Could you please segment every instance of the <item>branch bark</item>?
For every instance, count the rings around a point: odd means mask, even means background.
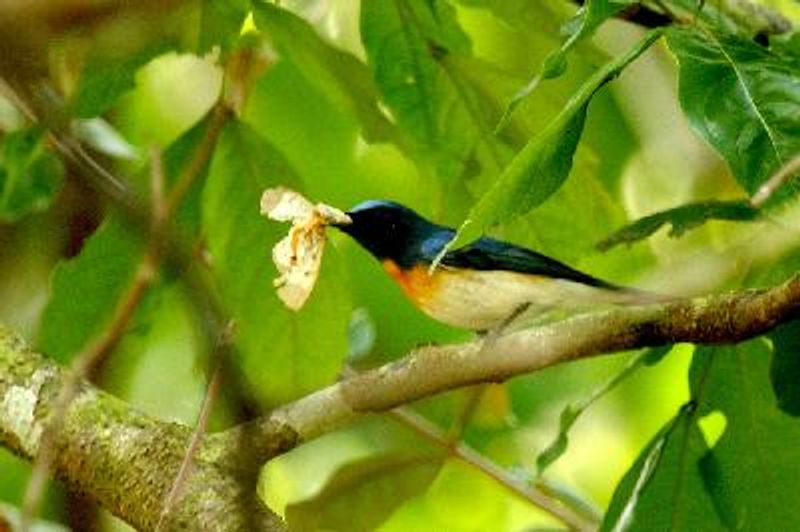
[[[800,317],[800,275],[779,286],[650,306],[628,307],[581,316],[538,328],[509,333],[484,346],[481,340],[455,345],[419,348],[397,362],[354,376],[276,410],[264,418],[205,437],[195,457],[194,473],[182,488],[165,529],[278,530],[284,525],[260,503],[255,488],[255,478],[262,462],[366,414],[386,411],[410,402],[454,388],[484,382],[497,382],[567,361],[636,348],[682,342],[709,344],[733,343],[763,334],[782,322]],[[153,530],[158,520],[164,499],[177,472],[192,434],[188,427],[153,419],[84,382],[64,415],[61,432],[53,437],[57,451],[53,466],[57,476],[91,496],[109,510],[140,529]],[[50,413],[67,376],[64,370],[28,348],[19,338],[0,326],[0,443],[29,459],[37,456]]]
[[[735,343],[767,332],[781,322],[800,316],[800,276],[796,275],[784,284],[770,289],[744,291],[726,295],[716,295],[657,305],[618,308],[610,311],[579,316],[546,326],[505,334],[486,346],[479,340],[457,345],[431,346],[418,349],[398,361],[351,377],[287,405],[258,420],[212,436],[219,443],[229,438],[245,438],[256,456],[265,460],[289,447],[335,429],[364,414],[380,412],[455,388],[486,382],[498,382],[568,361],[627,350],[683,342],[707,344]]]
[[[162,504],[179,469],[191,437],[191,430],[187,427],[154,419],[135,410],[125,403],[83,382],[79,391],[64,413],[59,432],[48,437],[54,446],[53,471],[59,478],[79,492],[88,494],[106,508],[138,529],[153,531],[161,514]],[[214,458],[220,451],[210,443],[196,456],[192,475],[177,498],[175,506],[163,526],[169,530],[283,530],[283,523],[258,500],[254,482],[259,468],[234,467],[230,460],[222,467]],[[0,326],[0,442],[22,457],[32,460],[39,453],[46,428],[62,387],[68,379],[65,370],[29,349],[19,337]]]

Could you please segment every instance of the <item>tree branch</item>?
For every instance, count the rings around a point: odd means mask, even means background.
[[[106,508],[138,529],[153,531],[161,513],[162,504],[180,467],[191,433],[189,427],[157,420],[136,411],[125,403],[83,382],[77,394],[64,413],[60,431],[53,435],[53,469],[56,475],[79,492],[88,494]],[[181,490],[174,508],[163,525],[167,530],[283,530],[283,523],[259,501],[252,481],[259,468],[220,466],[215,459],[222,450],[211,443],[204,444],[194,460],[193,473]],[[24,458],[33,459],[39,454],[49,417],[68,378],[66,371],[29,349],[20,338],[0,326],[0,442]]]
[[[452,457],[462,461],[495,481],[523,500],[558,518],[572,530],[580,532],[589,532],[597,529],[599,522],[591,520],[540,489],[536,486],[514,478],[504,469],[467,445],[452,438],[429,421],[409,408],[398,407],[390,411],[390,415],[420,435],[443,449]]]
[[[264,418],[213,436],[218,441],[234,438],[246,438],[253,453],[263,460],[350,422],[359,415],[386,411],[398,406],[455,388],[485,382],[497,382],[572,360],[632,349],[682,342],[705,344],[735,343],[767,332],[779,323],[800,316],[800,276],[795,276],[784,284],[771,289],[743,291],[727,295],[717,295],[658,305],[618,308],[610,311],[579,316],[549,325],[506,334],[485,346],[481,340],[455,345],[424,347],[393,363],[353,376],[276,410]]]
[[[281,529],[281,521],[260,503],[253,484],[261,463],[306,441],[339,427],[366,413],[386,411],[400,405],[454,388],[484,382],[496,382],[567,361],[635,348],[681,342],[714,344],[738,342],[767,332],[781,322],[800,317],[800,275],[783,284],[770,289],[745,291],[651,306],[629,307],[579,316],[546,326],[506,334],[485,345],[479,339],[465,344],[420,348],[397,362],[354,376],[274,411],[269,416],[204,438],[195,458],[194,471],[181,492],[165,528],[207,529],[225,524],[226,530]],[[187,427],[150,418],[84,382],[63,417],[63,428],[55,438],[54,472],[63,480],[97,499],[104,506],[138,528],[152,530],[161,514],[162,503],[179,468],[192,432]],[[21,340],[0,327],[0,443],[32,460],[40,450],[45,423],[68,376],[65,371],[27,348]]]

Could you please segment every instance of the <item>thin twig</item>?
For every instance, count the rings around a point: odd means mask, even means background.
[[[151,208],[152,230],[153,233],[157,232],[158,228],[162,227],[168,218],[166,206],[165,191],[165,178],[162,153],[158,146],[153,146],[150,151],[151,169]]]
[[[120,342],[139,304],[156,277],[158,269],[158,260],[156,254],[148,251],[143,258],[130,286],[120,300],[109,324],[100,337],[89,345],[74,358],[64,384],[59,393],[59,397],[51,414],[52,424],[43,438],[40,451],[34,462],[30,478],[25,491],[21,515],[21,531],[26,532],[40,502],[53,460],[55,435],[60,431],[62,419],[70,403],[77,393],[81,380],[87,377],[96,377],[108,356]]]
[[[490,385],[486,384],[481,384],[465,390],[467,396],[465,401],[461,408],[455,417],[447,432],[447,437],[450,441],[455,442],[459,441],[462,437],[487,391]]]
[[[367,413],[384,412],[405,404],[453,389],[485,382],[501,382],[519,375],[535,372],[549,366],[603,354],[683,342],[702,344],[736,343],[763,334],[782,322],[797,317],[800,310],[800,274],[780,285],[766,290],[749,290],[652,305],[623,307],[581,315],[538,327],[504,334],[486,351],[481,351],[481,343],[474,341],[453,345],[420,347],[393,363],[356,374],[274,410],[260,419],[218,435],[222,440],[239,441],[242,430],[249,432],[252,455],[265,460],[284,450],[283,445],[295,446],[349,423]]]
[[[222,380],[222,372],[219,365],[214,371],[208,384],[204,398],[192,436],[176,476],[165,499],[162,510],[155,528],[156,532],[160,531],[167,518],[171,512],[183,486],[191,474],[194,458],[207,431],[213,406],[219,394]]]
[[[203,139],[195,151],[191,159],[179,175],[166,200],[165,209],[165,216],[168,218],[172,217],[191,186],[200,175],[213,154],[216,143],[221,132],[231,115],[230,109],[223,102],[218,102],[211,111],[211,117]]]
[[[462,461],[473,467],[478,471],[494,480],[525,501],[537,507],[561,521],[573,530],[584,531],[594,531],[597,527],[597,523],[589,521],[583,516],[556,499],[551,497],[536,487],[520,481],[514,478],[498,465],[462,442],[453,442],[447,434],[423,417],[406,407],[401,407],[390,410],[389,415],[398,420],[422,436],[444,449],[449,455]]]
[[[178,471],[191,431],[189,427],[144,414],[138,409],[84,381],[61,423],[53,466],[59,478],[139,530],[153,530],[158,520],[164,497],[170,488],[171,473]],[[0,397],[9,398],[17,397],[23,401],[0,401],[0,444],[31,461],[39,453],[43,436],[50,424],[49,413],[56,409],[57,391],[66,386],[67,370],[29,348],[24,340],[0,324]],[[219,467],[217,457],[223,449],[215,448],[209,437],[204,438],[194,464],[191,485],[186,487],[164,527],[170,530],[205,530],[210,526],[227,530],[285,530],[285,525],[259,499],[255,490],[243,487],[240,471]]]
[[[155,276],[156,269],[149,254],[141,265],[130,288],[118,305],[110,324],[100,338],[91,344],[74,359],[51,414],[51,425],[42,439],[40,450],[36,457],[24,496],[21,515],[21,531],[26,532],[39,505],[54,457],[55,445],[55,436],[60,430],[62,421],[67,408],[78,391],[81,380],[87,375],[93,374],[108,352],[116,346],[123,335],[135,310]]]
[[[759,189],[755,195],[751,198],[750,202],[752,206],[758,208],[763,206],[783,184],[800,171],[800,152],[793,157],[793,158],[774,173]]]
[[[42,451],[37,455],[25,493],[21,517],[22,531],[26,532],[42,497],[53,458],[53,439],[60,429],[60,421],[77,391],[78,383],[85,377],[95,378],[124,335],[137,308],[155,279],[161,263],[162,238],[166,226],[186,193],[209,160],[220,132],[229,115],[220,105],[216,105],[208,129],[198,149],[166,199],[163,198],[163,168],[158,151],[153,151],[152,172],[153,205],[151,211],[151,232],[145,252],[130,287],[122,296],[112,319],[98,340],[93,342],[76,357],[71,366],[70,377],[61,391],[55,409],[52,414],[53,424],[46,437],[42,441]],[[65,154],[82,159],[83,163],[112,183],[118,182],[114,176],[98,163],[77,144],[73,146],[52,135],[56,146]]]

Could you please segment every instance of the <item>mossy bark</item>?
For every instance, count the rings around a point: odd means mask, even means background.
[[[59,430],[50,437],[47,427],[66,375],[60,367],[29,349],[19,337],[0,326],[0,442],[24,458],[34,460],[43,445],[53,445],[53,471],[57,477],[138,529],[151,530],[156,528],[165,498],[178,472],[191,436],[190,427],[158,420],[143,414],[122,401],[83,382],[59,423]],[[195,460],[191,475],[182,488],[173,510],[162,524],[162,530],[282,530],[284,523],[258,500],[254,486],[259,464],[252,462],[216,462],[212,457],[221,456],[212,440],[202,448]]]

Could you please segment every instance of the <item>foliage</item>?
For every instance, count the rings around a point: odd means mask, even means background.
[[[778,328],[769,335],[773,345],[773,356],[770,368],[770,374],[778,406],[781,410],[795,417],[800,416],[800,392],[795,385],[800,374],[800,357],[795,356],[800,350],[800,335],[798,331],[800,323],[796,320]]]
[[[769,49],[743,38],[731,35],[717,35],[690,29],[670,29],[668,41],[680,64],[680,102],[693,127],[720,152],[730,166],[733,174],[747,193],[754,194],[765,180],[800,150],[796,127],[800,105],[796,74],[800,65],[800,56],[784,53],[777,47]],[[789,188],[780,194],[791,193]]]
[[[563,74],[567,67],[567,55],[571,49],[583,40],[590,38],[601,24],[633,3],[629,1],[603,0],[591,0],[584,3],[574,18],[564,24],[562,33],[563,41],[560,47],[549,54],[543,63],[540,72],[529,81],[509,102],[498,129],[502,129],[508,121],[515,108],[534,91],[541,81],[555,78]]]
[[[45,132],[39,128],[34,127],[13,132],[4,137],[0,149],[0,220],[12,222],[30,213],[47,209],[62,186],[64,169],[60,160],[47,149],[46,144]]]
[[[308,304],[295,314],[275,297],[270,251],[286,229],[258,215],[261,191],[280,184],[344,209],[365,199],[385,197],[406,203],[435,221],[461,227],[453,248],[486,233],[510,239],[621,285],[651,276],[672,280],[656,292],[704,291],[778,283],[797,270],[798,176],[789,173],[765,202],[750,201],[800,150],[800,37],[776,12],[744,2],[589,0],[585,2],[506,0],[363,0],[359,2],[288,2],[201,0],[75,13],[36,11],[24,39],[0,18],[3,42],[0,161],[0,318],[37,331],[37,348],[67,365],[120,324],[100,384],[160,417],[190,419],[205,367],[231,342],[222,394],[210,425],[221,427],[314,392],[351,370],[395,359],[417,344],[461,340],[468,334],[433,322],[412,307],[384,273],[353,241],[331,229],[320,280]],[[800,328],[796,319],[750,342],[723,347],[667,346],[634,355],[567,365],[491,388],[480,396],[457,391],[413,405],[416,414],[442,428],[442,434],[382,416],[340,431],[266,465],[260,485],[264,497],[295,529],[504,530],[554,526],[554,520],[517,495],[537,490],[592,522],[591,506],[607,508],[598,524],[603,530],[797,529],[800,515],[792,501],[799,466],[790,443],[800,438]],[[18,505],[23,489],[24,465],[0,454],[0,497]],[[82,152],[111,174],[99,173],[73,154]],[[789,2],[772,2],[793,17]]]
[[[435,478],[442,465],[442,457],[429,454],[397,454],[370,457],[348,463],[336,472],[326,484],[323,490],[312,498],[290,505],[286,511],[287,521],[291,529],[302,530],[327,529],[372,530],[386,519],[405,500],[426,489]],[[353,514],[353,507],[364,509]]]
[[[472,209],[451,247],[459,247],[479,237],[487,228],[530,210],[543,202],[559,188],[567,178],[572,165],[572,159],[583,130],[588,104],[597,91],[616,76],[660,37],[660,32],[655,31],[648,34],[626,54],[602,68],[587,81],[546,129],[532,139],[528,143],[507,166],[492,187]]]
[[[281,155],[247,125],[239,122],[231,122],[222,132],[203,192],[202,210],[204,228],[210,253],[214,258],[214,268],[225,302],[237,324],[238,345],[242,351],[242,366],[256,386],[255,392],[269,402],[282,402],[313,390],[334,379],[346,350],[346,333],[349,306],[347,294],[333,276],[323,279],[311,302],[299,313],[290,312],[278,300],[269,277],[263,274],[263,266],[270,263],[270,249],[266,243],[278,239],[283,228],[262,223],[257,207],[262,190],[274,185],[297,186],[300,182]],[[292,375],[287,379],[274,379],[273,375]]]
[[[723,202],[716,201],[693,203],[670,209],[646,216],[620,229],[610,236],[597,244],[598,249],[605,251],[619,244],[630,244],[649,237],[665,225],[670,224],[669,236],[677,238],[683,235],[687,231],[699,226],[712,219],[727,220],[753,221],[759,214],[759,210],[746,201],[739,200]]]

